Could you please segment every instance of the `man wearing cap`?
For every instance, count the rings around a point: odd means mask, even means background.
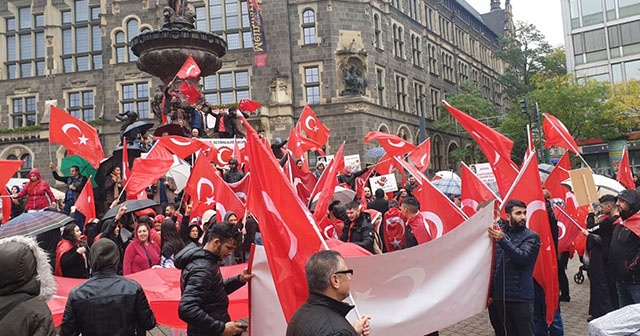
[[[72,290],[69,295],[66,305],[61,326],[61,336],[72,335],[134,335],[155,328],[156,320],[141,286],[136,281],[119,276],[116,272],[120,258],[117,246],[114,242],[106,238],[102,238],[92,245],[90,257],[93,274],[92,278]]]
[[[609,252],[609,259],[611,270],[616,281],[616,286],[620,307],[640,303],[640,215],[637,210],[640,210],[640,198],[638,194],[635,190],[624,190],[618,194],[616,205],[617,205],[619,210],[619,215],[622,220],[620,224],[614,225],[611,244]]]
[[[224,174],[223,179],[225,182],[230,183],[235,183],[240,181],[244,177],[244,173],[238,169],[238,161],[234,158],[233,158],[228,162],[229,168],[229,170]]]

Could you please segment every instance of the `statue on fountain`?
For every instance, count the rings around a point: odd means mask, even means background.
[[[169,7],[164,7],[163,13],[165,24],[162,26],[169,28],[178,28],[195,29],[195,13],[191,8],[187,7],[186,0],[168,0]]]

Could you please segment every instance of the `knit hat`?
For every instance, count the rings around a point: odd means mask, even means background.
[[[111,240],[106,238],[102,238],[93,244],[90,252],[91,266],[94,272],[97,271],[101,271],[107,269],[113,270],[117,270],[118,265],[120,260],[120,254],[117,245]]]

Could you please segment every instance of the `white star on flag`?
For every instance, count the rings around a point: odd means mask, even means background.
[[[206,197],[206,205],[210,205],[214,203],[215,201],[213,196],[211,197]]]
[[[79,144],[83,144],[86,145],[88,140],[89,140],[88,138],[83,135],[85,134],[82,134],[81,137],[78,138],[80,142]]]

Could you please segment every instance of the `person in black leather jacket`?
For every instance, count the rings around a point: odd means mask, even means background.
[[[305,269],[306,280],[309,291],[308,299],[295,313],[290,320],[287,327],[286,336],[336,335],[347,336],[368,336],[370,332],[370,316],[362,315],[351,325],[345,317],[354,306],[342,301],[349,296],[350,284],[353,270],[349,270],[343,258],[338,251],[325,250],[314,254],[307,262]]]
[[[533,270],[541,244],[538,234],[526,227],[526,204],[519,200],[510,200],[505,207],[508,221],[501,220],[499,229],[492,227],[488,229],[490,238],[494,239],[496,243],[491,293],[492,302],[489,306],[490,321],[497,335],[533,335],[534,287]]]
[[[120,259],[118,248],[114,242],[106,238],[100,238],[93,246],[91,253],[91,264],[94,272],[92,278],[72,290],[69,295],[65,308],[61,326],[61,336],[73,335],[112,336],[117,335],[122,336],[143,335],[145,330],[152,330],[156,324],[156,320],[141,286],[135,281],[116,274],[116,270]]]
[[[352,201],[346,205],[346,210],[347,218],[344,222],[344,226],[340,240],[344,242],[351,242],[367,250],[372,253],[374,253],[373,247],[374,243],[374,228],[369,214],[360,210],[360,202]]]
[[[210,227],[205,237],[205,244],[201,249],[194,244],[190,244],[181,250],[175,257],[174,265],[181,270],[181,288],[182,296],[178,311],[179,317],[188,324],[187,331],[190,336],[203,336],[238,335],[246,329],[240,322],[232,322],[228,312],[229,300],[227,296],[248,282],[253,275],[247,273],[246,268],[239,276],[223,280],[218,264],[220,260],[232,254],[240,238],[240,233],[235,226],[228,222],[221,222]]]

